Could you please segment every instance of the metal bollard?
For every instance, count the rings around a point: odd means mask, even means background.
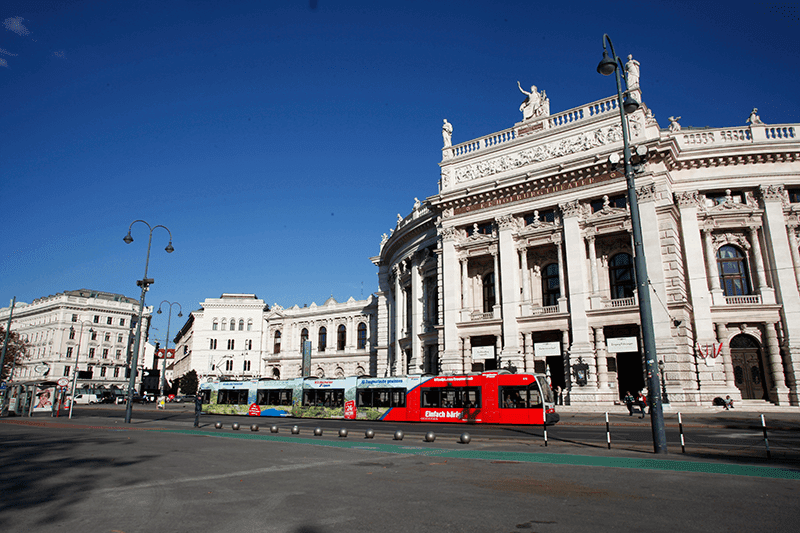
[[[607,436],[607,443],[608,449],[612,449],[611,448],[610,429],[608,413],[606,411],[605,415],[605,419]]]
[[[403,431],[398,429],[398,430],[395,431],[394,436],[394,440],[403,440],[404,435]]]
[[[294,434],[299,434],[300,430],[299,431],[299,426],[295,425],[294,425],[291,430],[291,433]]]
[[[340,438],[343,438],[348,436],[348,430],[345,428],[340,428],[338,434]]]
[[[767,458],[771,458],[771,454],[767,435],[767,428],[765,423],[765,419],[763,414],[760,415],[762,425],[765,445],[766,446]]]
[[[682,420],[682,416],[680,412],[678,414],[679,428],[681,445],[682,453],[686,453],[685,450],[685,443],[683,429]]]
[[[314,429],[314,435],[317,436],[322,436],[323,432],[322,428],[318,427]]]
[[[214,426],[215,426],[216,429],[221,429],[223,426],[222,422],[216,422]]]
[[[460,439],[460,443],[465,444],[469,444],[471,440],[470,434],[465,432],[461,434]]]
[[[367,429],[365,432],[365,438],[370,439],[374,438],[375,434],[375,433],[373,429]]]
[[[250,430],[254,432],[259,431],[259,426],[257,424],[253,424],[250,426]]]
[[[232,425],[232,429],[235,430],[239,430],[240,428],[240,424],[238,423],[233,423]]]
[[[434,432],[432,431],[428,431],[425,435],[425,439],[423,439],[427,442],[434,442],[436,437]]]
[[[271,425],[270,429],[271,433],[278,433],[279,431],[279,429],[277,425]]]

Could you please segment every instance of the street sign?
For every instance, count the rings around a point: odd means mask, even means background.
[[[69,384],[69,379],[65,377],[61,377],[57,382],[58,386],[61,387],[67,387]]]

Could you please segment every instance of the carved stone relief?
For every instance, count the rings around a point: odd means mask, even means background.
[[[745,250],[750,250],[750,245],[749,241],[745,235],[734,233],[720,233],[716,234],[712,234],[712,241],[715,251],[719,250],[722,246],[729,244],[735,245]]]

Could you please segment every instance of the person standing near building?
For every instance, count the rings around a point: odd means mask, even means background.
[[[626,393],[623,399],[624,402],[629,412],[629,416],[632,416],[633,412],[633,405],[635,401],[634,397],[633,396],[630,391],[626,391]]]

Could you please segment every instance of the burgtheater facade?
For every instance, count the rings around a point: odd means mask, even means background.
[[[568,403],[608,404],[645,386],[630,218],[621,158],[623,143],[616,96],[550,115],[548,97],[532,88],[522,106],[523,120],[509,129],[451,146],[452,125],[445,121],[439,193],[421,202],[382,239],[379,255],[371,259],[378,267],[376,367],[379,374],[466,372],[502,368],[549,373],[554,389],[560,386]],[[726,128],[682,128],[674,116],[663,130],[644,104],[627,116],[632,146],[638,149],[633,161],[651,294],[657,354],[667,395],[672,404],[708,404],[716,396],[770,401],[782,405],[798,405],[797,383],[800,372],[800,254],[797,233],[800,218],[800,148],[795,125],[765,125],[754,110],[743,126]],[[636,79],[627,78],[633,95],[643,102],[635,63]]]

